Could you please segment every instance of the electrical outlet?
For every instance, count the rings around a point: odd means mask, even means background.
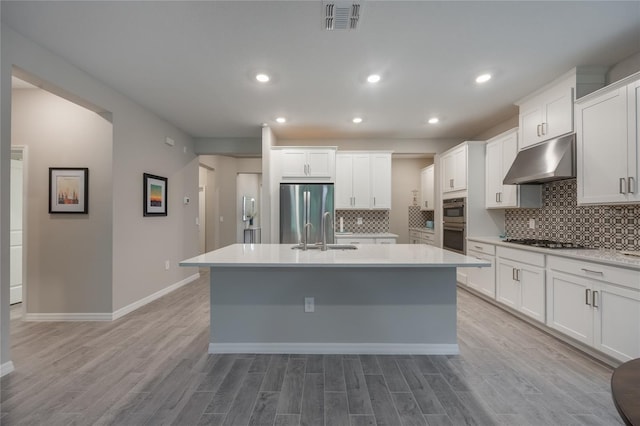
[[[529,219],[529,229],[535,229],[535,219],[531,218],[533,219]]]
[[[315,312],[314,297],[305,297],[304,300],[304,311],[307,313],[311,313]]]
[[[362,225],[363,223],[363,218],[361,217],[357,217],[357,225]]]
[[[169,270],[170,268],[170,262],[171,261],[167,260],[165,262],[165,270]]]

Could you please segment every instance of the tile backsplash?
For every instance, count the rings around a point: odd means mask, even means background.
[[[384,233],[389,232],[390,221],[389,218],[389,210],[335,210],[335,228],[336,232],[339,231],[339,223],[341,216],[343,219],[345,232],[364,233]],[[362,225],[358,225],[357,220],[358,218],[362,218]]]
[[[408,208],[409,228],[424,228],[427,220],[434,220],[434,211],[421,211],[419,206],[409,206]]]
[[[543,185],[542,192],[542,208],[532,209],[507,209],[505,213],[505,228],[509,238],[530,238],[549,239],[577,243],[589,247],[622,250],[640,250],[640,205],[611,205],[577,206],[577,188],[576,179],[548,183]],[[529,219],[535,219],[535,229],[529,229]]]

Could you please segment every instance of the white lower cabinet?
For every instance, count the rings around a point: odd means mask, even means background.
[[[409,244],[425,244],[434,246],[436,245],[435,238],[435,234],[426,230],[418,229],[409,229]]]
[[[467,255],[491,263],[490,267],[465,268],[467,277],[466,282],[467,286],[491,298],[495,299],[496,293],[496,289],[495,246],[482,243],[477,243],[468,241],[467,248]]]
[[[578,341],[590,346],[620,361],[625,361],[640,357],[640,275],[636,271],[551,256],[549,255],[547,277],[547,325]]]
[[[496,263],[496,300],[501,303],[532,318],[541,322],[545,322],[545,286],[544,255],[510,248],[498,247]]]

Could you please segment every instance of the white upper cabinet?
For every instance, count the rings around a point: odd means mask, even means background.
[[[639,73],[596,92],[576,102],[577,149],[578,155],[577,165],[578,169],[577,180],[578,192],[577,196],[579,204],[628,203],[640,203],[640,193],[638,189],[638,165],[640,161],[638,145],[638,135],[640,128],[640,73]]]
[[[336,157],[336,201],[335,205],[336,209],[390,209],[391,205],[391,152],[362,152],[337,152]]]
[[[333,181],[335,177],[335,148],[290,148],[282,149],[280,154],[281,176],[282,180],[295,179],[303,179]]]
[[[568,83],[564,83],[528,101],[520,106],[520,127],[522,134],[520,149],[523,149],[541,142],[573,131],[573,103],[574,97],[573,92],[574,88]]]
[[[421,210],[435,210],[435,165],[431,165],[421,170],[421,189],[420,193],[421,195],[421,199],[420,206]]]
[[[487,141],[485,176],[486,189],[485,194],[486,198],[485,203],[486,208],[515,208],[519,207],[536,208],[541,206],[541,187],[537,185],[507,185],[503,184],[504,177],[509,170],[517,154],[518,148],[518,128],[503,133]]]
[[[441,160],[442,168],[442,192],[445,193],[459,191],[467,189],[467,145],[463,144],[457,148],[443,155]]]
[[[337,209],[369,209],[371,189],[370,188],[370,157],[369,153],[348,154],[342,153],[336,153],[336,180],[335,189],[336,199],[335,205]]]
[[[391,205],[392,159],[390,152],[371,153],[371,181],[372,185],[371,190],[371,208],[378,209],[390,209]]]
[[[574,131],[574,100],[604,86],[606,69],[602,67],[581,67],[575,69],[517,103],[520,107],[519,120],[520,137],[519,150],[524,149],[536,144]]]

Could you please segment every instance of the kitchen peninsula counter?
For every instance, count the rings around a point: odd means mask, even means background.
[[[357,250],[294,250],[291,244],[236,244],[180,262],[181,266],[210,267],[211,304],[210,353],[265,353],[458,354],[456,327],[456,267],[487,267],[490,263],[426,245],[393,244],[385,245],[359,245]],[[305,312],[305,298],[313,298],[314,312]]]

